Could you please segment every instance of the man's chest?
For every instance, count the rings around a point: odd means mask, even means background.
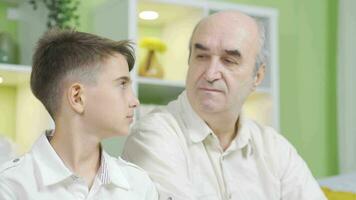
[[[264,200],[279,199],[280,193],[280,186],[279,181],[274,178],[262,161],[252,155],[247,157],[243,155],[243,152],[237,151],[233,153],[225,154],[218,151],[213,151],[203,146],[189,149],[189,169],[196,196],[199,199],[207,199],[222,200],[235,199]]]

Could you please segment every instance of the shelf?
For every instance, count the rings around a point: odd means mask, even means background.
[[[138,80],[138,84],[158,85],[163,85],[169,87],[178,87],[183,88],[185,87],[185,83],[182,81],[174,81],[166,80],[151,78],[146,78],[140,77],[136,80]]]
[[[141,103],[148,104],[158,104],[162,105],[166,104],[172,100],[176,99],[181,92],[185,89],[185,85],[184,82],[180,81],[172,81],[164,80],[149,78],[143,78],[141,77],[137,79],[138,89],[139,98]]]
[[[22,65],[10,64],[4,63],[0,63],[0,77],[4,78],[3,79],[3,83],[1,85],[13,86],[18,85],[29,82],[30,78],[31,68],[30,66]]]

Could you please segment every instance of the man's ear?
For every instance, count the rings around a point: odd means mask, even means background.
[[[83,85],[78,83],[71,84],[67,91],[67,96],[69,104],[74,111],[80,114],[82,114],[84,111],[85,102],[84,87]]]
[[[255,90],[257,86],[259,86],[262,82],[264,80],[265,74],[265,64],[261,64],[258,69],[255,75],[254,81],[254,85],[253,89]]]

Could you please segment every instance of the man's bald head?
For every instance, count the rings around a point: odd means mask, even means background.
[[[195,26],[190,39],[189,46],[189,57],[190,59],[192,48],[192,42],[195,36],[198,31],[204,31],[204,28],[208,27],[217,26],[218,29],[229,30],[233,27],[240,26],[241,28],[248,29],[248,32],[253,34],[252,38],[257,42],[258,47],[258,53],[256,57],[256,72],[262,64],[266,64],[266,53],[264,49],[265,34],[265,30],[263,24],[254,18],[243,13],[238,11],[221,11],[208,16],[200,20],[196,26]]]

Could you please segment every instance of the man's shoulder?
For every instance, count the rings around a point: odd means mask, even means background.
[[[165,123],[169,123],[173,120],[175,120],[175,118],[173,114],[168,110],[166,106],[164,106],[162,107],[156,108],[150,112],[139,119],[135,124],[136,125],[152,124],[157,125],[161,125]]]
[[[249,121],[250,125],[249,125],[252,138],[253,145],[258,154],[264,157],[264,162],[265,160],[267,166],[271,169],[272,173],[278,177],[281,177],[281,174],[284,170],[288,164],[289,160],[291,159],[291,155],[297,153],[295,148],[293,146],[284,136],[277,132],[273,127],[265,126],[253,121]]]
[[[249,128],[253,142],[258,144],[256,145],[262,145],[263,148],[271,148],[280,147],[280,145],[284,145],[290,146],[290,143],[285,139],[283,135],[282,135],[273,128],[269,126],[263,125],[255,121],[251,120],[246,120],[246,124]]]
[[[136,121],[132,128],[132,135],[138,134],[141,133],[149,134],[149,132],[151,132],[155,134],[170,134],[180,132],[180,126],[177,117],[172,113],[165,107],[161,107],[163,108],[156,109],[142,117]]]

